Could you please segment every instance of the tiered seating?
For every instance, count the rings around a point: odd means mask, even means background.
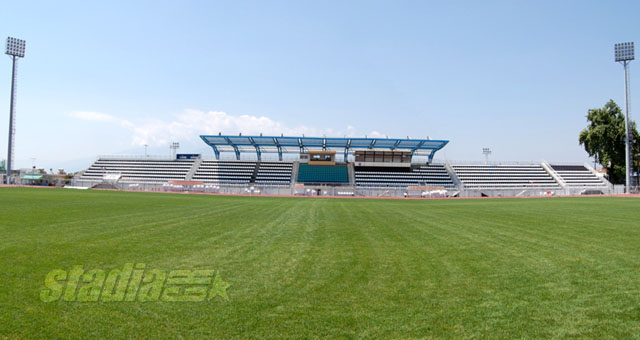
[[[171,160],[129,159],[131,160],[102,158],[96,161],[80,176],[80,180],[101,181],[106,174],[120,174],[120,182],[127,183],[137,183],[160,184],[172,180],[184,180],[186,176],[193,164],[194,160],[180,160],[182,161]]]
[[[541,165],[454,165],[452,166],[458,177],[464,184],[464,188],[475,189],[560,189],[559,184],[543,169]]]
[[[608,185],[603,180],[584,166],[580,165],[550,165],[553,169],[569,187],[605,187]]]
[[[255,185],[282,186],[290,186],[291,182],[293,163],[289,162],[259,162],[258,168],[255,180]]]
[[[192,180],[197,181],[202,181],[206,183],[211,183],[227,185],[245,185],[250,183],[256,169],[256,162],[252,161],[222,161],[204,160],[200,165],[193,176]]]
[[[349,182],[347,166],[343,165],[324,166],[320,165],[311,165],[304,163],[300,163],[298,174],[298,182],[305,183],[347,183]]]
[[[355,167],[355,181],[357,186],[366,187],[397,187],[420,186],[441,186],[451,190],[456,188],[449,174],[443,165],[420,165],[422,166],[411,168],[385,167]]]

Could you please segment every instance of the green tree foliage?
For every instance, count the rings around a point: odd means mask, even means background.
[[[625,121],[623,111],[613,100],[609,100],[603,108],[590,109],[586,117],[589,123],[587,127],[579,133],[579,145],[583,145],[588,154],[592,157],[608,171],[610,181],[615,184],[623,184],[625,181]],[[634,161],[633,168],[636,169],[638,164],[637,157],[640,153],[640,143],[636,137],[638,133],[636,129],[635,122],[631,121],[630,131],[631,130],[632,153]]]

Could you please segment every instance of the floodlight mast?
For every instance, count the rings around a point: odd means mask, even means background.
[[[624,71],[625,93],[625,158],[626,178],[625,193],[631,193],[630,183],[631,167],[630,154],[631,152],[629,130],[630,126],[629,113],[629,95],[630,97],[629,89],[628,66],[630,61],[634,60],[634,42],[627,42],[625,43],[619,43],[614,45],[615,55],[615,61],[619,62],[623,65]]]
[[[483,152],[482,152],[485,157],[485,164],[489,164],[489,155],[493,152],[491,152],[490,148],[483,148]]]
[[[18,58],[23,58],[25,54],[25,40],[18,39],[8,36],[6,46],[6,54],[12,57],[12,76],[11,89],[9,123],[8,150],[6,169],[6,184],[10,184],[10,180],[13,162],[13,155],[15,127],[15,121],[14,117],[15,109],[15,99],[16,93],[15,89],[17,77],[17,64]]]
[[[170,145],[170,149],[172,149],[172,158],[175,159],[176,157],[176,152],[178,148],[179,150],[180,145],[179,142],[172,142]]]

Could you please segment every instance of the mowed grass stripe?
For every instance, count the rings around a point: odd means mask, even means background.
[[[90,338],[198,338],[273,339],[354,338],[364,339],[458,338],[633,338],[640,334],[640,251],[638,198],[576,198],[424,201],[238,197],[115,192],[0,188],[0,269],[3,273],[0,295],[0,337],[85,339]],[[73,263],[103,269],[121,268],[125,262],[145,262],[150,269],[217,269],[230,284],[230,301],[216,300],[205,303],[42,303],[37,299],[46,272],[56,268],[68,269]]]

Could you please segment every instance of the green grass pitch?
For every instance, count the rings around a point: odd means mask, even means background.
[[[433,339],[489,338],[518,339],[559,338],[640,338],[640,198],[608,197],[464,200],[400,200],[242,197],[50,189],[0,188],[0,338],[21,339]],[[126,262],[145,263],[149,269],[215,269],[228,284],[228,301],[218,298],[203,302],[43,302],[38,298],[48,272],[57,268],[68,270],[74,265],[107,270],[121,268]]]

